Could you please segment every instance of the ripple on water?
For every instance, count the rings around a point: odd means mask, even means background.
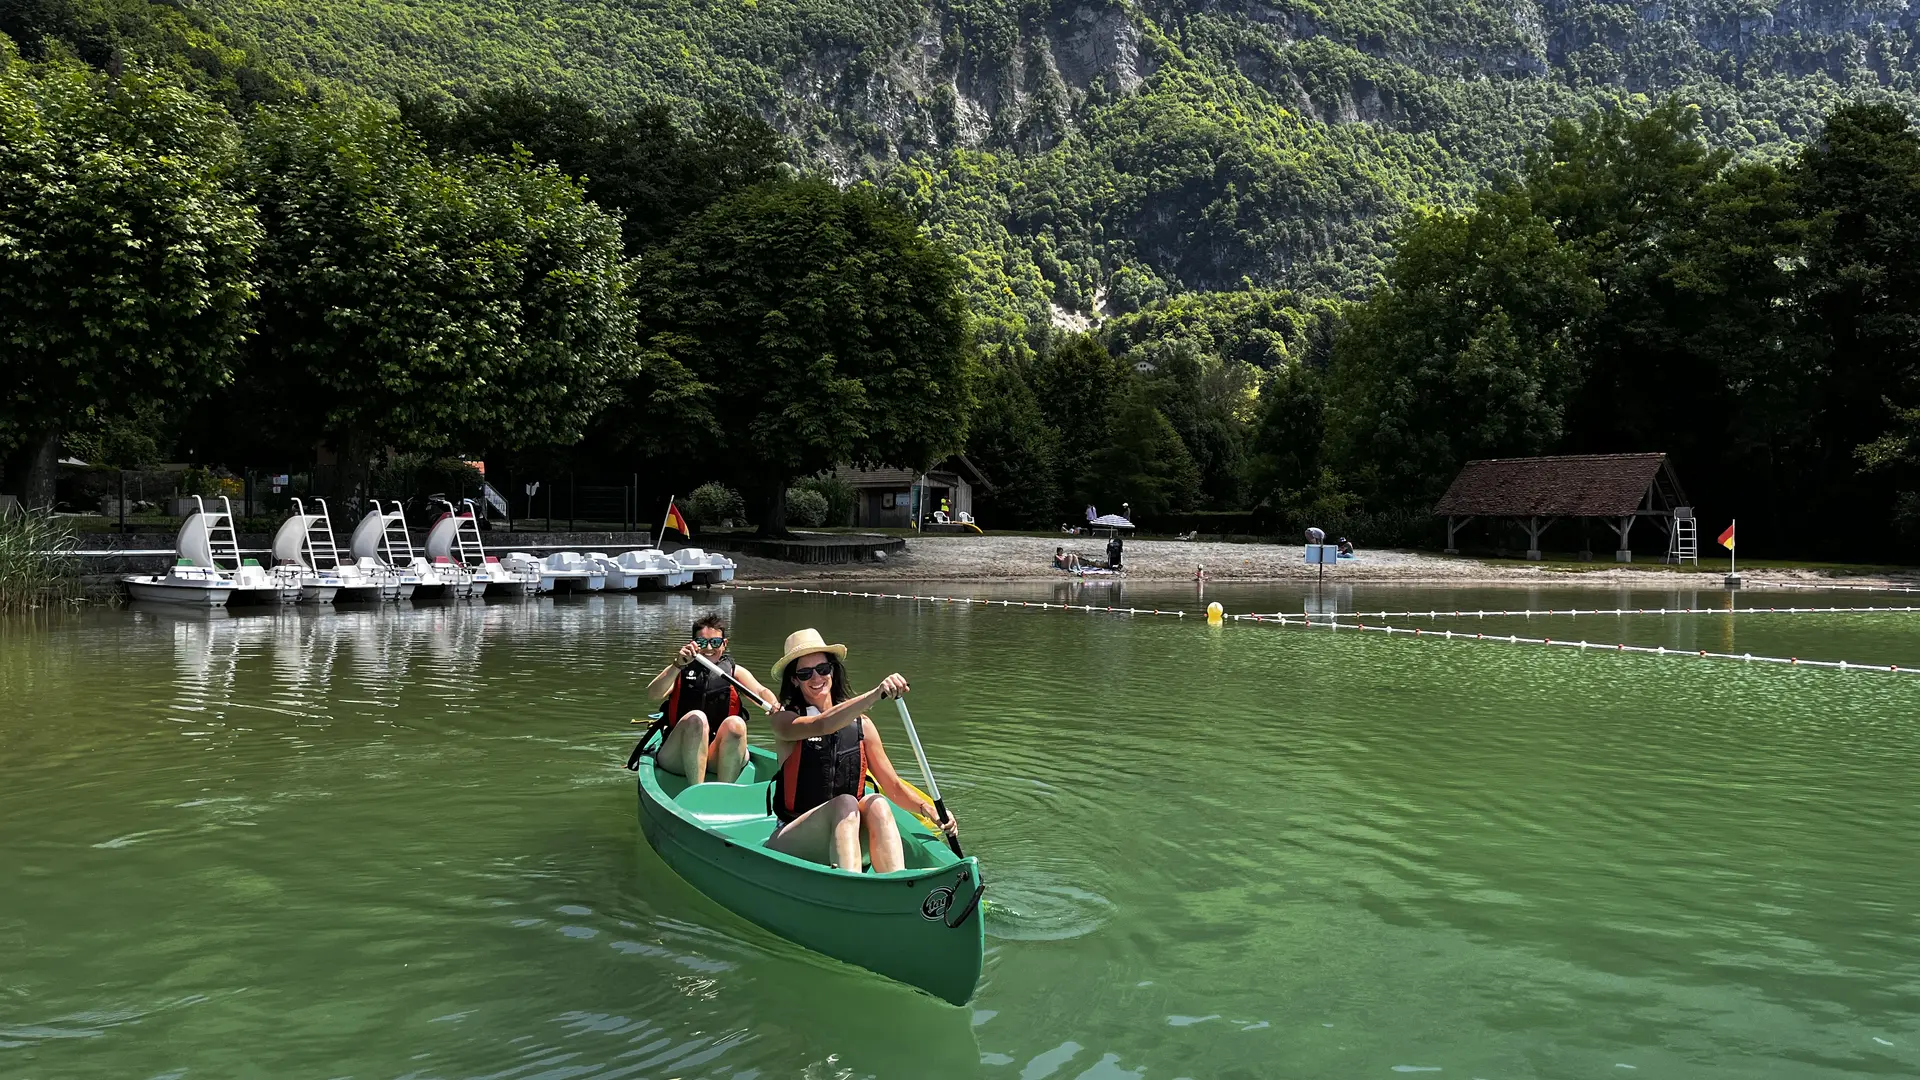
[[[997,873],[990,890],[991,906],[987,907],[987,932],[994,937],[1012,940],[1067,940],[1091,933],[1112,919],[1116,906],[1104,896],[1057,879],[1035,877],[1017,868]]]

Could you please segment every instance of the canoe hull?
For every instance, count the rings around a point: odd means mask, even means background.
[[[701,892],[743,918],[809,949],[887,976],[957,1005],[971,999],[980,974],[984,949],[983,915],[977,906],[981,885],[977,859],[957,859],[912,817],[896,810],[909,851],[909,868],[889,875],[855,874],[769,852],[759,845],[773,823],[764,815],[767,783],[705,784],[671,795],[680,778],[655,771],[650,757],[639,763],[641,830],[666,864]],[[772,756],[755,747],[754,776],[772,776]]]

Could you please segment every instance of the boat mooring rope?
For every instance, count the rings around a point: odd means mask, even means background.
[[[1554,647],[1681,658],[1708,659],[1880,673],[1920,674],[1920,667],[1911,667],[1696,650],[1567,639],[1368,624],[1357,621],[1369,617],[1411,617],[1519,615],[1730,614],[1759,612],[1813,614],[1867,611],[1915,611],[1913,607],[1884,606],[1863,608],[1740,608],[1564,609],[1469,612],[1455,611],[1311,614],[1307,613],[1246,613],[1222,615],[1223,620],[1299,628],[1375,633],[1451,641]],[[1176,609],[1083,605],[957,596],[885,593],[869,591],[750,585],[730,583],[722,587],[734,590],[820,596],[943,603],[972,606],[1036,609],[1136,616],[1150,615],[1205,618],[1205,614]]]

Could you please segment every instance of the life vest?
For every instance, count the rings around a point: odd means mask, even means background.
[[[847,725],[831,734],[802,740],[787,756],[776,775],[770,794],[775,816],[784,824],[842,794],[858,797],[864,792],[867,764],[864,742],[865,720]]]
[[[736,688],[726,680],[715,675],[696,660],[685,668],[675,682],[662,711],[669,732],[689,712],[700,710],[705,713],[709,727],[709,741],[716,739],[722,721],[729,716],[745,717]],[[714,663],[729,676],[734,673],[735,663],[729,655],[724,655]]]

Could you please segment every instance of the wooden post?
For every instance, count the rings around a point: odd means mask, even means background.
[[[1621,517],[1619,525],[1610,525],[1617,534],[1619,546],[1616,552],[1616,562],[1629,563],[1633,560],[1629,544],[1629,535],[1636,518],[1632,513]]]

